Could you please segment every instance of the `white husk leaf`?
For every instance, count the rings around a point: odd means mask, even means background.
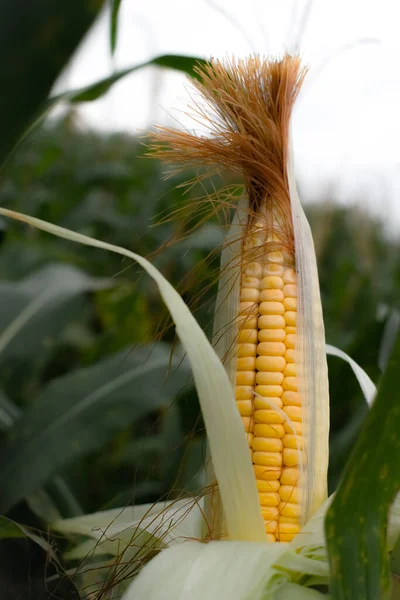
[[[105,527],[91,529],[94,539],[82,543],[67,554],[65,558],[82,558],[86,556],[112,555],[117,556],[123,555],[124,561],[132,564],[147,554],[190,539],[202,540],[204,520],[204,514],[201,502],[193,498],[183,500],[170,503],[168,508],[159,507],[158,513],[154,509],[151,514],[148,513],[139,520],[122,523],[112,523]]]
[[[345,352],[334,346],[326,344],[326,350],[327,354],[338,357],[342,359],[348,363],[351,367],[359,383],[362,390],[364,396],[369,406],[371,406],[375,397],[377,389],[375,385],[368,375],[356,361],[355,361],[348,355]]]
[[[124,560],[127,559],[126,551],[129,546],[129,555],[134,559],[151,550],[163,548],[175,543],[179,543],[187,539],[202,539],[204,516],[202,502],[194,498],[187,498],[182,500],[156,503],[110,510],[58,521],[52,524],[52,529],[65,534],[85,535],[91,538],[77,545],[65,555],[67,559],[73,559],[96,556],[112,555],[117,556],[124,552]]]
[[[303,404],[303,435],[305,439],[306,457],[306,466],[304,470],[302,486],[302,523],[307,522],[327,497],[327,475],[329,452],[328,446],[329,426],[329,395],[328,376],[325,346],[325,337],[315,250],[311,231],[299,199],[295,183],[292,144],[291,136],[289,136],[289,154],[287,170],[294,232],[296,267],[298,277],[297,292],[298,298],[296,344],[296,360],[298,371],[299,390]]]
[[[51,525],[52,529],[61,533],[70,534],[84,535],[98,539],[102,531],[111,526],[117,526],[129,523],[139,523],[141,519],[163,511],[168,508],[171,502],[158,502],[158,503],[130,506],[107,510],[71,518],[54,521]]]
[[[317,591],[297,584],[291,583],[287,583],[278,590],[274,596],[274,600],[321,600],[330,598],[330,596],[321,593]]]
[[[251,462],[241,420],[236,407],[233,393],[228,376],[220,360],[199,325],[178,293],[156,268],[143,257],[124,248],[103,242],[29,216],[2,208],[0,214],[19,220],[60,237],[76,242],[110,251],[131,259],[140,264],[155,281],[175,323],[177,333],[187,353],[191,366],[206,428],[215,471],[218,480],[225,516],[230,538],[235,540],[262,541],[266,539],[263,520],[259,508],[257,490]]]
[[[212,345],[223,364],[227,373],[233,390],[235,389],[237,354],[232,351],[238,333],[237,318],[239,311],[241,252],[243,225],[246,221],[246,209],[248,205],[248,200],[243,198],[234,214],[230,227],[224,241],[220,262],[220,272],[214,317]],[[207,447],[206,480],[208,485],[213,487],[205,499],[205,512],[209,531],[207,532],[212,539],[218,539],[225,538],[227,534],[219,490],[216,485],[216,479],[209,450]]]
[[[286,544],[271,544],[250,542],[216,541],[207,544],[188,542],[163,551],[146,566],[132,583],[124,595],[123,600],[145,599],[158,600],[203,600],[208,598],[222,600],[266,600],[273,597],[273,592],[290,579],[288,575],[271,567],[286,548]]]

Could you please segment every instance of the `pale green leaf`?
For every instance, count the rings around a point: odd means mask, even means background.
[[[362,390],[364,396],[369,406],[371,406],[375,396],[377,390],[375,385],[368,375],[356,361],[355,361],[348,355],[345,352],[334,346],[327,344],[326,347],[327,354],[338,357],[346,361],[351,367],[359,383]]]

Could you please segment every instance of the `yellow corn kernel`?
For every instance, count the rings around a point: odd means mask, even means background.
[[[296,328],[295,326],[291,326],[287,325],[286,324],[285,329],[286,334],[296,334]]]
[[[287,363],[283,372],[285,376],[296,376],[297,372],[296,367],[294,363]]]
[[[276,538],[275,535],[272,534],[267,532],[267,541],[271,543],[276,542]]]
[[[283,423],[284,419],[281,413],[275,410],[269,409],[266,410],[262,409],[257,409],[254,413],[254,419],[255,423],[259,423],[276,424]]]
[[[280,482],[277,480],[270,480],[266,481],[260,480],[256,480],[257,489],[258,491],[263,493],[270,492],[277,492],[280,488]],[[278,511],[276,511],[276,512],[272,518],[275,518],[275,516],[278,516]]]
[[[256,360],[256,369],[259,371],[275,371],[282,372],[286,364],[285,358],[278,356],[258,356]]]
[[[253,438],[254,440],[254,434],[250,432],[249,434],[249,432],[245,434],[246,436],[249,448],[252,448]]]
[[[295,504],[299,503],[299,487],[297,486],[291,486],[281,485],[278,491],[280,497],[282,501],[290,502]]]
[[[299,453],[297,450],[290,448],[285,448],[284,446],[283,451],[283,464],[286,466],[291,467],[295,466],[299,464]]]
[[[278,506],[281,501],[281,499],[278,493],[276,492],[268,492],[264,493],[259,493],[259,497],[261,506],[276,507]]]
[[[284,468],[282,473],[281,480],[281,485],[285,485],[294,486],[296,485],[299,479],[299,475],[300,473],[299,468],[295,467],[295,468],[291,467],[293,468]]]
[[[293,523],[281,522],[279,519],[278,529],[279,527],[279,535],[284,534],[290,534],[295,535],[300,532],[300,527],[298,523]]]
[[[238,342],[241,343],[257,343],[258,339],[258,330],[256,329],[244,329],[239,332],[238,338]]]
[[[238,320],[238,324],[239,330],[248,329],[257,329],[258,327],[258,317],[250,315],[239,315]]]
[[[277,276],[282,277],[284,273],[284,268],[283,266],[276,263],[275,263],[270,262],[263,265],[263,269],[262,272],[264,277],[266,276],[273,275]]]
[[[285,429],[283,425],[277,424],[272,425],[268,424],[256,424],[254,427],[254,433],[256,437],[284,438],[285,433]]]
[[[254,420],[252,416],[242,416],[242,420],[244,428],[246,432],[253,432],[254,428]]]
[[[283,380],[282,386],[284,390],[289,391],[297,392],[298,390],[297,378],[295,377],[285,377],[284,382]]]
[[[246,302],[240,302],[239,305],[239,315],[243,316],[244,315],[256,315],[258,312],[258,303],[256,302],[244,301]]]
[[[289,390],[287,390],[283,392],[282,397],[283,404],[285,405],[300,406],[301,404],[301,398],[299,394],[295,391]]]
[[[297,313],[294,311],[286,311],[284,314],[284,318],[287,325],[291,326],[295,326],[296,325],[296,321]]]
[[[258,318],[258,327],[260,330],[265,329],[283,329],[286,325],[285,318],[281,315],[263,315]]]
[[[255,371],[240,371],[236,373],[236,385],[239,386],[249,386],[254,385],[255,381]]]
[[[287,352],[285,344],[281,342],[260,342],[257,347],[257,351],[258,355],[265,356],[283,356]]]
[[[246,275],[252,277],[261,278],[263,270],[261,264],[258,262],[251,262],[244,266],[243,273]]]
[[[291,268],[284,270],[283,279],[284,283],[292,283],[292,284],[296,283],[296,275],[295,271]]]
[[[243,275],[241,282],[241,287],[244,288],[248,288],[259,289],[260,287],[260,280],[258,277],[244,276]]]
[[[285,359],[287,363],[294,363],[295,361],[294,349],[287,349],[284,355]]]
[[[270,263],[283,264],[284,260],[283,255],[281,251],[275,250],[276,251],[268,252],[265,257],[266,263]],[[276,240],[269,240],[272,241],[278,241]]]
[[[285,421],[283,425],[286,432],[289,433],[295,433],[298,435],[302,435],[302,422],[300,421],[293,421],[293,419],[291,423]]]
[[[265,521],[277,521],[279,517],[279,511],[276,504],[272,506],[266,505],[261,505],[261,513]],[[263,483],[267,483],[269,482],[260,482]],[[274,483],[275,482],[271,482],[269,483]]]
[[[254,288],[243,288],[240,293],[240,301],[243,302],[259,303],[260,294],[259,290],[258,290]],[[289,310],[289,308],[286,309]]]
[[[259,465],[253,464],[253,469],[257,480],[279,480],[282,472],[282,468],[278,467]]]
[[[284,329],[261,329],[258,333],[258,338],[259,342],[283,342],[286,337],[286,333]]]
[[[252,449],[257,452],[263,452],[282,453],[283,445],[281,439],[277,438],[270,438],[254,437],[252,443]]]
[[[298,435],[290,434],[285,434],[285,435],[282,439],[284,448],[291,448],[297,450],[302,450],[303,448],[303,437]]]
[[[257,346],[256,344],[246,343],[240,343],[242,344],[238,344],[237,351],[237,356],[240,357],[250,357],[248,356],[255,357],[256,355],[257,350]]]
[[[285,378],[283,374],[279,371],[257,371],[256,376],[256,381],[257,385],[278,385],[282,388],[281,384]],[[276,377],[272,377],[272,375],[276,375]],[[283,387],[281,392],[283,392]]]
[[[268,410],[277,408],[282,408],[283,406],[282,400],[278,397],[264,396],[263,395],[259,396],[256,395],[254,398],[254,409]],[[258,393],[257,392],[258,387],[265,387],[263,386],[257,386],[254,393]]]
[[[299,505],[294,503],[280,501],[278,508],[281,515],[293,518],[297,518],[300,516],[300,512]]]
[[[274,452],[259,452],[257,451],[253,453],[253,461],[254,465],[257,465],[269,467],[280,467],[282,464],[282,453]]]
[[[297,288],[296,284],[286,284],[283,286],[283,290],[285,297],[290,297],[297,298]]]
[[[288,416],[291,421],[301,421],[301,407],[297,406],[292,406],[288,405],[290,406],[284,406],[283,410]]]
[[[245,357],[241,357],[237,359],[237,371],[250,371],[255,370],[256,358],[254,357],[249,356]]]
[[[292,297],[286,297],[283,302],[283,304],[286,310],[289,311],[297,311],[297,299]]]
[[[260,294],[259,295],[259,301],[262,302],[267,302],[276,301],[282,303],[284,300],[284,295],[282,290],[280,289],[265,289],[267,290],[262,290]]]
[[[268,533],[274,533],[277,529],[278,524],[277,521],[266,521],[265,526],[265,531]]]
[[[241,416],[251,416],[253,413],[253,405],[252,400],[240,400],[236,402],[237,407]]]
[[[253,398],[253,388],[250,386],[236,386],[236,390],[235,397],[236,395],[236,400],[248,400]]]
[[[280,372],[269,372],[263,371],[265,372],[258,372],[256,375],[256,380],[257,384],[262,385],[281,385],[284,378],[284,374]]]
[[[278,397],[278,398],[282,395],[284,390],[282,386],[278,385],[257,385],[255,389],[255,394],[258,394],[265,397]],[[256,382],[257,380],[257,375],[256,377]]]
[[[285,312],[285,308],[282,302],[277,302],[269,301],[267,302],[262,302],[259,306],[258,308],[259,314],[264,315],[283,315]]]
[[[279,523],[286,523],[299,524],[299,519],[295,518],[288,517],[280,515],[279,518]]]
[[[262,290],[271,289],[278,289],[282,290],[284,283],[282,277],[274,275],[270,275],[265,277],[261,280],[261,288]]]
[[[293,334],[287,334],[285,338],[285,345],[287,349],[294,349],[295,347],[295,334],[291,333]]]

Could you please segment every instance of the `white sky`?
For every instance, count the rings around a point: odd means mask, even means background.
[[[353,201],[368,205],[375,213],[400,219],[400,41],[399,28],[400,6],[396,0],[293,0],[145,0],[122,0],[119,22],[118,44],[114,59],[110,58],[108,13],[104,13],[82,45],[59,85],[64,89],[80,87],[110,74],[113,70],[134,65],[159,54],[174,53],[206,57],[245,56],[251,53],[280,55],[285,49],[292,50],[301,30],[300,53],[311,69],[296,106],[293,121],[293,131],[297,175],[304,199],[315,200],[328,194],[343,202]],[[183,113],[188,97],[185,76],[165,70],[148,68],[117,83],[102,100],[81,105],[81,114],[88,125],[109,130],[137,131],[176,119],[186,126],[192,126]]]

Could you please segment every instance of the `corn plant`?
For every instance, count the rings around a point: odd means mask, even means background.
[[[398,406],[391,398],[399,350],[397,342],[374,404],[335,498],[327,498],[329,406],[326,352],[348,360],[370,405],[375,397],[375,386],[364,371],[341,351],[325,344],[316,260],[311,233],[296,190],[290,135],[290,113],[305,74],[298,59],[286,56],[281,60],[214,61],[207,67],[198,67],[196,88],[205,103],[196,102],[197,115],[209,125],[210,135],[199,136],[165,129],[152,136],[159,155],[181,167],[203,165],[236,171],[244,182],[244,194],[240,200],[228,190],[209,197],[209,202],[231,214],[231,224],[223,246],[212,346],[178,293],[149,261],[133,252],[7,209],[0,209],[0,215],[11,217],[68,240],[107,250],[136,261],[154,279],[175,323],[177,333],[190,362],[207,433],[209,452],[206,487],[194,496],[150,505],[129,507],[53,522],[55,532],[84,537],[67,553],[70,559],[85,559],[75,573],[99,600],[123,592],[123,598],[235,598],[239,599],[344,598],[389,598],[388,552],[394,548],[392,565],[396,573],[396,540],[400,531],[397,503],[393,504],[387,537],[388,513],[400,484],[397,460],[380,461],[389,447],[395,452],[399,442],[396,434]],[[382,433],[372,462],[369,438],[381,422]],[[372,501],[358,492],[367,479]]]

